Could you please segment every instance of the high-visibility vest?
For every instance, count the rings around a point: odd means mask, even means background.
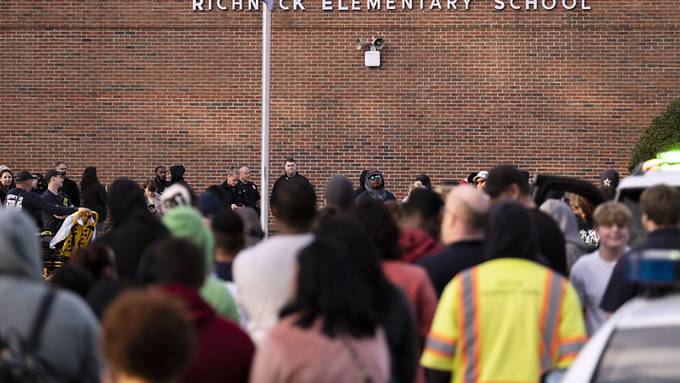
[[[451,372],[453,383],[539,382],[542,374],[552,368],[566,368],[572,363],[577,353],[586,341],[586,336],[580,304],[574,288],[560,275],[534,262],[517,258],[502,258],[489,261],[459,274],[446,287],[439,302],[421,361],[424,367],[436,370]]]

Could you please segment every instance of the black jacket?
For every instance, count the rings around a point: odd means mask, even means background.
[[[52,205],[56,205],[66,207],[71,207],[73,206],[68,196],[64,193],[60,191],[56,194],[52,193],[49,189],[42,194],[41,198],[49,204]],[[65,219],[56,218],[55,215],[49,213],[45,211],[41,211],[41,216],[44,230],[48,230],[53,234],[57,233],[61,227]]]
[[[456,275],[464,270],[475,266],[485,261],[485,251],[484,242],[480,240],[471,240],[467,241],[461,241],[449,244],[437,254],[429,255],[416,260],[416,264],[425,268],[439,297],[441,295],[445,287]]]
[[[99,216],[99,222],[105,222],[107,217],[108,195],[105,188],[101,183],[96,183],[98,184],[91,185],[82,191],[82,206],[97,212]]]
[[[225,181],[219,186],[222,190],[225,201],[225,207],[230,210],[232,204],[239,206],[243,206],[243,202],[239,200],[237,190],[237,186],[232,187]]]
[[[276,201],[275,197],[281,184],[289,179],[293,178],[298,179],[306,183],[309,187],[313,189],[313,187],[309,181],[306,177],[297,172],[293,177],[288,177],[285,173],[276,180],[272,188],[270,199],[270,206],[273,208],[275,205],[275,201]]]
[[[185,169],[183,165],[176,165],[171,167],[170,168],[171,179],[170,182],[165,186],[167,187],[173,184],[186,181],[184,179]]]
[[[630,252],[619,259],[613,271],[600,304],[600,308],[607,312],[614,312],[617,310],[629,300],[639,294],[640,290],[639,286],[628,279],[630,263],[629,262],[630,254],[640,251],[651,249],[680,249],[680,229],[667,228],[665,229],[659,229],[649,233],[646,240],[634,247]]]
[[[156,217],[152,216],[147,207],[144,193],[141,187],[129,179],[118,179],[111,186],[109,204],[113,228],[112,230],[97,238],[96,242],[109,246],[115,252],[118,274],[122,279],[134,279],[137,274],[137,268],[144,252],[150,244],[159,239],[169,235],[168,231]]]
[[[77,211],[77,208],[73,207],[67,207],[51,204],[41,198],[38,194],[31,192],[27,192],[16,187],[8,192],[5,205],[8,208],[13,208],[23,211],[33,218],[36,223],[41,221],[38,215],[41,211],[51,215],[57,215],[61,216],[65,215],[69,215]]]
[[[80,193],[79,188],[76,182],[68,178],[64,177],[64,179],[61,191],[68,196],[73,206],[77,207],[81,207]]]
[[[256,185],[252,182],[244,183],[239,180],[236,188],[238,201],[244,206],[251,207],[256,211],[259,216],[260,210],[257,204],[261,197]]]

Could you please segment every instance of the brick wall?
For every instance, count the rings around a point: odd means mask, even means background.
[[[494,10],[494,1],[471,1],[470,10],[439,10],[409,10],[384,11],[362,11],[346,12],[322,10],[322,1],[305,0],[306,11],[274,11],[272,27],[271,141],[272,181],[282,172],[282,159],[289,154],[297,157],[301,171],[319,186],[331,175],[344,174],[355,180],[363,167],[378,167],[385,172],[388,188],[402,198],[414,174],[425,171],[435,182],[505,162],[516,163],[533,173],[546,172],[594,179],[606,167],[624,170],[640,132],[680,93],[680,8],[677,0],[588,0],[591,11],[534,11]],[[188,181],[200,189],[222,180],[226,166],[250,165],[259,185],[260,129],[261,12],[237,11],[192,12],[192,1],[46,1],[4,0],[0,5],[0,128],[4,142],[0,161],[16,169],[46,170],[56,159],[68,159],[72,176],[79,178],[84,166],[97,165],[101,180],[107,183],[124,174],[139,180],[151,176],[154,165],[184,163]],[[364,68],[363,54],[355,49],[356,38],[385,37],[381,69]]]

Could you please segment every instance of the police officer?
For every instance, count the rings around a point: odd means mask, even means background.
[[[239,170],[235,168],[231,168],[227,174],[227,178],[220,186],[223,192],[225,199],[225,204],[226,208],[230,209],[234,209],[238,207],[243,206],[240,200],[237,192],[237,188],[239,180]]]
[[[240,205],[238,206],[245,206],[253,208],[259,216],[260,212],[259,204],[261,197],[256,185],[250,181],[250,177],[251,173],[249,168],[244,166],[239,169],[239,180],[236,186],[237,195]]]

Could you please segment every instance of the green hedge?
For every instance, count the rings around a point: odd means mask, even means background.
[[[650,127],[644,132],[635,146],[629,166],[631,171],[640,163],[650,159],[655,158],[658,153],[674,148],[680,147],[680,99],[677,99],[672,102],[664,113],[654,119]]]

